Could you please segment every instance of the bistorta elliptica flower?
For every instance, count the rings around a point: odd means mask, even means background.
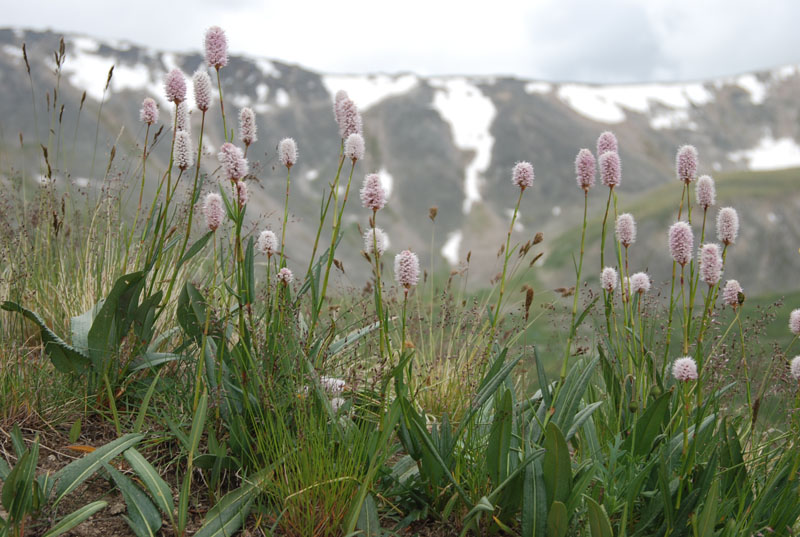
[[[353,161],[353,163],[364,158],[365,150],[365,142],[363,136],[358,133],[351,133],[345,141],[344,149],[344,153],[347,158]]]
[[[722,264],[722,259],[718,245],[714,243],[709,243],[701,246],[699,256],[700,271],[701,279],[710,286],[716,285],[721,276]]]
[[[248,161],[244,158],[242,150],[233,144],[228,142],[222,145],[218,154],[218,158],[228,179],[232,181],[237,181],[244,177],[248,172]]]
[[[601,273],[601,285],[604,290],[610,293],[614,291],[618,284],[618,274],[615,268],[609,267],[605,267]]]
[[[362,188],[360,191],[360,197],[363,207],[375,211],[379,210],[385,206],[386,202],[386,194],[381,182],[378,174],[374,173],[366,175]]]
[[[623,213],[618,216],[616,221],[615,230],[617,239],[624,247],[628,247],[634,243],[636,238],[636,226],[635,221],[632,215],[628,213]]]
[[[595,184],[596,168],[596,161],[594,156],[590,150],[584,148],[580,150],[576,157],[575,164],[576,178],[578,186],[587,192]]]
[[[691,145],[683,145],[678,151],[676,157],[676,166],[677,178],[681,181],[688,184],[695,180],[698,164],[698,156],[696,148]]]
[[[689,262],[692,256],[693,244],[693,234],[691,228],[688,223],[680,221],[673,224],[669,229],[669,246],[670,254],[675,261],[682,266]]]
[[[602,184],[607,187],[612,188],[619,185],[621,181],[621,163],[618,153],[611,151],[607,151],[600,156],[599,161]]]
[[[707,175],[703,175],[698,180],[696,186],[696,200],[698,205],[705,209],[707,209],[715,204],[716,200],[715,184],[713,179]]]
[[[209,230],[214,231],[221,225],[223,218],[223,205],[221,196],[216,193],[210,193],[206,195],[203,208],[207,226]]]
[[[279,271],[276,276],[276,280],[280,283],[285,285],[289,285],[293,280],[293,273],[286,267],[282,267]]]
[[[791,375],[796,381],[800,381],[800,356],[795,356],[792,360],[790,366],[790,371]]]
[[[193,165],[193,152],[190,134],[184,130],[179,130],[176,135],[175,141],[174,154],[175,163],[180,170],[185,170]]]
[[[257,141],[257,128],[254,111],[250,107],[245,107],[240,110],[239,116],[240,138],[246,147]]]
[[[616,137],[613,133],[609,131],[605,131],[598,137],[597,142],[597,154],[598,158],[608,151],[618,153],[618,142]]]
[[[513,184],[523,190],[532,186],[534,179],[534,171],[533,167],[529,162],[521,161],[516,164],[513,169],[512,178]]]
[[[723,290],[722,297],[723,303],[735,308],[739,306],[739,294],[742,293],[742,288],[737,280],[728,280]]]
[[[724,244],[729,245],[734,243],[738,234],[739,224],[738,215],[735,209],[731,207],[725,207],[720,210],[717,216],[717,232],[718,240]]]
[[[382,256],[389,244],[388,235],[380,228],[370,228],[363,234],[364,246],[364,251],[368,254],[373,254],[376,250]]]
[[[362,134],[363,126],[361,115],[355,103],[345,94],[338,102],[335,106],[336,118],[339,128],[340,137],[344,140],[348,138],[350,134],[357,133]]]
[[[290,168],[297,162],[297,145],[293,138],[285,138],[280,141],[278,147],[279,159],[283,166]]]
[[[205,38],[205,57],[207,65],[216,69],[222,68],[227,65],[228,61],[227,48],[228,47],[226,34],[223,29],[218,26],[212,26],[206,31]]]
[[[259,235],[256,245],[258,250],[270,257],[275,254],[278,246],[277,238],[274,232],[270,230],[263,230]]]
[[[193,87],[195,103],[197,108],[202,111],[207,111],[210,107],[212,95],[211,82],[209,75],[204,69],[198,69],[193,76]]]
[[[674,378],[679,381],[684,382],[691,380],[696,380],[698,377],[697,366],[695,361],[692,357],[686,357],[678,358],[673,364],[672,371]]]
[[[800,309],[796,309],[791,312],[789,322],[789,327],[791,332],[795,335],[800,336]]]
[[[189,134],[191,131],[191,126],[189,116],[189,112],[188,107],[186,101],[181,101],[177,106],[175,112],[175,125],[176,131],[185,131]]]
[[[180,69],[174,68],[165,76],[165,92],[168,101],[178,104],[186,99],[187,88],[185,78],[183,73]]]
[[[247,202],[249,198],[248,188],[244,181],[238,181],[236,184],[237,193],[238,205],[241,210]]]
[[[648,293],[651,287],[651,283],[650,278],[648,274],[644,272],[637,272],[630,277],[630,289],[631,293]]]
[[[142,106],[140,112],[140,120],[146,124],[151,125],[158,121],[159,113],[157,105],[154,99],[148,97],[143,100]]]
[[[404,250],[395,257],[394,266],[395,277],[398,284],[402,286],[407,290],[411,287],[417,284],[419,276],[419,261],[417,255],[409,250]]]

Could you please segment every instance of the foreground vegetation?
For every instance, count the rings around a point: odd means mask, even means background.
[[[278,160],[287,172],[281,226],[250,231],[245,222],[250,176],[247,152],[258,141],[251,110],[242,110],[235,130],[221,92],[227,60],[225,33],[213,27],[206,36],[206,65],[193,76],[194,135],[184,75],[175,69],[166,76],[165,91],[173,115],[162,123],[154,100],[142,103],[143,141],[123,182],[112,179],[116,148],[108,156],[101,193],[91,197],[68,185],[57,139],[42,140],[42,181],[31,197],[24,192],[28,171],[8,172],[0,222],[0,411],[8,456],[0,464],[2,486],[0,535],[61,535],[108,508],[108,490],[121,493],[128,532],[138,535],[231,535],[244,528],[258,535],[315,536],[426,534],[557,536],[794,535],[798,530],[798,361],[787,360],[800,328],[800,311],[792,312],[786,346],[772,349],[762,341],[771,314],[754,315],[739,282],[720,279],[727,257],[736,255],[738,219],[734,209],[716,210],[713,179],[697,177],[697,153],[689,145],[679,149],[673,190],[675,219],[658,263],[671,263],[672,281],[661,291],[638,266],[635,217],[617,210],[622,178],[616,138],[603,132],[595,152],[581,149],[576,160],[576,198],[602,195],[607,202],[599,223],[600,259],[584,256],[589,213],[569,253],[574,258],[575,286],[550,303],[537,302],[533,273],[544,244],[540,235],[518,244],[512,241],[513,224],[535,184],[532,164],[520,162],[510,174],[520,193],[498,256],[500,271],[491,289],[472,295],[466,287],[469,259],[443,282],[427,275],[416,254],[406,249],[390,259],[387,234],[379,226],[387,199],[378,175],[368,173],[358,193],[363,210],[364,259],[373,274],[363,290],[334,288],[344,208],[355,193],[365,148],[357,106],[341,91],[333,106],[342,141],[335,174],[320,195],[319,224],[310,260],[288,259],[292,168],[299,157],[294,139],[278,143]],[[66,423],[74,450],[85,455],[60,468],[42,468],[39,435],[24,435],[18,424],[37,423],[42,434]],[[203,150],[203,131],[211,121],[221,121],[226,136],[213,166]],[[167,168],[148,166],[155,140],[171,139]],[[103,443],[87,443],[91,428],[105,430]],[[149,173],[159,180],[152,197],[144,188]],[[540,345],[542,333],[556,334],[558,344]],[[56,54],[56,76],[65,57],[63,46]]]

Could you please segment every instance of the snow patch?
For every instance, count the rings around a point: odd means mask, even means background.
[[[561,215],[562,211],[561,207],[559,206],[554,206],[551,211],[553,216],[557,217]]]
[[[650,125],[654,130],[674,129],[683,128],[694,131],[698,129],[698,124],[690,120],[688,110],[684,109],[666,110],[656,113],[650,120]]]
[[[777,215],[773,212],[769,212],[767,215],[767,220],[771,223],[775,223],[778,219]]]
[[[514,223],[513,231],[520,232],[524,230],[524,227],[518,218]],[[506,208],[505,211],[506,216],[510,221],[514,215],[514,208]]]
[[[798,66],[794,65],[790,65],[779,68],[772,72],[772,76],[773,80],[782,81],[796,76],[798,72]]]
[[[274,78],[281,78],[281,73],[275,66],[271,61],[264,58],[259,58],[254,60],[255,65],[264,76],[268,76]]]
[[[23,56],[21,47],[6,44],[2,48],[3,52],[7,55],[18,60],[22,60]]]
[[[746,74],[737,78],[737,85],[749,93],[751,102],[756,105],[759,105],[763,103],[766,97],[767,91],[767,87],[764,83],[760,82],[756,76],[752,74]]]
[[[490,165],[494,139],[489,132],[496,115],[496,109],[490,99],[484,95],[480,89],[464,78],[432,78],[429,83],[437,89],[433,101],[433,106],[444,120],[450,124],[455,144],[461,150],[474,152],[474,156],[465,169],[463,213],[469,213],[473,203],[481,200],[480,187],[482,176]]]
[[[552,92],[553,86],[551,83],[538,81],[534,81],[526,83],[524,89],[526,93],[531,94],[548,94]]]
[[[288,94],[285,89],[279,88],[276,92],[275,97],[276,103],[279,107],[284,108],[289,106],[290,102],[290,98]]]
[[[379,75],[358,76],[342,75],[330,75],[321,77],[323,84],[332,96],[340,90],[344,90],[360,109],[364,111],[390,97],[407,93],[418,85],[419,81],[418,77],[412,74],[396,75],[379,74]]]
[[[311,182],[315,180],[319,177],[319,171],[316,169],[311,169],[306,172],[304,176],[307,181]]]
[[[390,196],[391,196],[393,189],[394,180],[392,175],[388,171],[385,167],[381,167],[378,173],[380,180],[382,186],[386,194],[387,201]]]
[[[713,101],[713,96],[700,82],[690,84],[648,84],[603,86],[576,84],[565,84],[560,86],[557,92],[558,97],[579,114],[598,122],[612,124],[621,123],[626,120],[626,110],[646,114],[650,113],[652,104],[658,104],[666,108],[688,110],[693,106],[701,106]]]
[[[115,66],[114,72],[112,77],[111,86],[114,91],[131,90],[137,91],[145,89],[150,82],[150,71],[144,64],[136,64],[132,66],[124,65],[119,65]]]
[[[459,251],[463,236],[462,231],[456,231],[448,234],[448,237],[440,252],[442,256],[446,259],[451,266],[457,265],[459,261]]]
[[[747,161],[748,169],[756,171],[784,169],[800,166],[800,146],[793,138],[787,137],[776,139],[768,133],[755,148],[728,153],[728,157],[735,162]]]
[[[98,101],[102,100],[109,70],[114,63],[114,59],[85,53],[77,49],[63,66],[63,72],[71,85],[86,91],[88,97]],[[112,84],[116,83],[113,76]]]

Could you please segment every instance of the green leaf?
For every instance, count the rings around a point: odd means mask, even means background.
[[[174,508],[173,498],[170,488],[150,463],[134,448],[130,448],[124,452],[124,456],[146,487],[158,508],[171,519]]]
[[[94,319],[103,304],[103,299],[81,315],[70,318],[71,338],[71,342],[74,347],[84,353],[88,353],[89,346],[88,341],[88,334]]]
[[[81,420],[79,417],[73,424],[70,429],[68,438],[69,442],[73,444],[77,442],[80,436],[82,425]]]
[[[718,504],[719,484],[719,479],[714,479],[708,495],[704,501],[705,505],[700,515],[698,524],[699,528],[698,535],[705,536],[713,536],[716,523],[716,516]]]
[[[672,392],[666,392],[652,403],[650,403],[644,413],[637,419],[633,436],[633,452],[634,456],[642,456],[647,454],[651,450],[655,439],[661,431],[665,417],[669,411]]]
[[[356,525],[356,529],[360,531],[360,535],[364,537],[380,537],[381,531],[376,503],[372,495],[368,494],[365,498]]]
[[[273,469],[270,467],[250,477],[241,487],[226,494],[207,514],[203,525],[194,537],[228,537],[235,534],[243,524],[249,512],[253,502],[260,492],[266,478]]]
[[[366,335],[378,328],[380,325],[379,321],[359,329],[350,332],[343,338],[338,339],[332,342],[328,347],[328,353],[329,357],[340,353],[350,346],[357,342]]]
[[[209,231],[194,243],[188,249],[178,262],[178,266],[181,266],[193,257],[202,250],[205,245],[213,235],[215,231]]]
[[[527,467],[523,486],[522,519],[522,537],[546,537],[547,501],[547,495],[543,475],[541,463],[537,460]]]
[[[104,466],[121,492],[127,507],[128,516],[127,521],[131,528],[138,537],[155,537],[162,524],[161,518],[156,508],[144,492],[140,489],[126,476],[119,472],[106,463]]]
[[[585,496],[585,500],[587,504],[589,524],[592,537],[613,537],[613,534],[610,522],[606,513],[605,509],[589,496]]]
[[[543,464],[543,476],[547,492],[548,505],[555,501],[564,502],[568,500],[572,484],[571,461],[564,437],[559,429],[553,422],[549,422],[546,428],[544,444],[545,452]]]
[[[510,390],[505,390],[502,399],[497,401],[494,418],[489,436],[486,458],[487,471],[495,488],[504,480],[508,473],[509,454],[511,446],[513,420],[512,407],[512,395]]]
[[[103,509],[107,506],[107,502],[103,501],[95,501],[76,510],[63,518],[46,532],[42,537],[56,537],[72,529],[77,526],[97,512]]]
[[[559,501],[554,501],[550,509],[547,520],[547,527],[548,537],[566,537],[568,526],[568,519],[567,510],[565,504]]]
[[[57,482],[55,490],[56,498],[53,505],[57,504],[70,492],[76,488],[105,464],[124,451],[137,443],[144,437],[140,434],[129,433],[99,448],[93,452],[69,464],[57,472],[53,477]]]
[[[2,303],[1,308],[6,311],[19,313],[33,322],[40,328],[40,336],[44,345],[45,352],[48,354],[54,366],[59,372],[66,373],[77,373],[83,371],[90,362],[89,357],[81,351],[65,342],[47,327],[45,323],[39,315],[13,302],[7,301]]]
[[[134,425],[133,432],[138,433],[141,431],[149,403],[160,377],[161,371],[159,371],[154,378],[149,387],[141,403],[139,411]]]

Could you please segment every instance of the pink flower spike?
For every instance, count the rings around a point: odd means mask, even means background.
[[[188,106],[186,101],[181,101],[177,106],[175,112],[175,120],[176,118],[175,126],[177,131],[185,131],[190,134],[191,130],[191,126],[189,113]]]
[[[791,312],[789,322],[789,327],[791,332],[795,335],[800,336],[800,309],[796,309]]]
[[[286,267],[282,267],[276,276],[276,280],[280,283],[285,285],[289,285],[293,280],[293,274],[291,270]]]
[[[283,166],[287,167],[288,170],[297,162],[298,152],[296,142],[291,138],[285,138],[280,141],[278,148],[279,159]]]
[[[174,152],[174,160],[177,167],[184,171],[193,165],[194,161],[194,154],[190,134],[185,131],[181,130],[176,133]]]
[[[597,142],[597,154],[598,158],[608,151],[618,153],[618,142],[616,137],[613,133],[609,131],[605,131],[598,137]]]
[[[373,254],[376,250],[382,256],[389,244],[389,239],[385,232],[380,228],[370,228],[365,232],[363,237],[364,243],[364,251],[368,254]]]
[[[263,230],[257,239],[256,246],[259,251],[266,254],[269,257],[275,254],[278,246],[277,238],[274,232],[270,230]]]
[[[741,286],[737,280],[728,280],[723,290],[722,297],[723,303],[734,308],[738,307],[740,303],[739,300],[739,294],[743,292]]]
[[[187,88],[184,73],[179,69],[175,68],[166,75],[164,84],[166,96],[168,101],[178,104],[186,99]]]
[[[214,231],[221,225],[224,215],[222,197],[216,193],[210,193],[206,195],[203,207],[203,211],[205,216],[207,226],[209,230]]]
[[[395,257],[394,266],[395,277],[398,284],[407,290],[411,287],[417,284],[419,276],[419,261],[417,255],[409,250],[404,250]]]
[[[242,209],[246,204],[248,202],[249,196],[247,185],[244,181],[238,181],[236,184],[238,203],[239,208]]]
[[[205,112],[209,109],[211,103],[212,93],[211,81],[207,72],[203,69],[198,69],[193,76],[193,85],[195,104],[198,109]]]
[[[722,268],[722,258],[718,244],[711,243],[705,244],[701,247],[699,257],[699,267],[701,279],[710,286],[716,285],[720,280]]]
[[[345,141],[344,153],[347,158],[353,161],[353,163],[364,158],[365,152],[365,143],[362,135],[358,133],[351,133]]]
[[[144,99],[140,112],[140,120],[148,125],[152,125],[158,121],[159,113],[157,105],[154,99],[148,97]]]
[[[792,360],[790,364],[790,373],[792,377],[796,381],[800,381],[800,356],[795,356]]]
[[[672,225],[669,230],[669,244],[670,254],[675,262],[683,266],[691,260],[693,253],[693,234],[691,228],[687,222],[679,221]]]
[[[242,150],[231,143],[226,143],[222,145],[218,154],[218,158],[228,179],[232,181],[237,181],[243,178],[248,172],[248,161],[244,158]]]
[[[676,158],[676,166],[677,176],[679,180],[687,184],[688,184],[695,180],[698,166],[698,156],[696,148],[691,145],[683,145],[678,151]]]
[[[623,213],[618,216],[616,221],[615,230],[617,239],[624,247],[628,247],[634,243],[636,238],[636,226],[635,221],[632,215],[628,213]]]
[[[227,65],[228,61],[227,49],[228,47],[227,38],[223,29],[218,26],[213,26],[206,31],[205,38],[205,59],[209,67],[219,69]]]
[[[360,191],[360,196],[363,207],[375,211],[382,209],[386,203],[386,194],[378,174],[375,173],[366,175],[363,185]]]
[[[698,205],[705,209],[715,205],[716,199],[715,184],[713,179],[707,175],[703,175],[698,180],[696,186],[696,200]]]
[[[673,364],[672,372],[675,379],[681,382],[685,382],[691,380],[697,380],[698,376],[697,366],[695,360],[688,356],[677,359]]]
[[[362,134],[363,126],[361,115],[356,105],[350,98],[345,96],[338,104],[337,113],[337,120],[339,127],[340,137],[345,141],[352,133],[357,133]]]
[[[523,190],[532,186],[534,179],[534,170],[532,165],[529,162],[523,161],[518,163],[513,167],[512,180],[513,184]]]
[[[734,243],[738,234],[739,224],[738,214],[734,208],[730,207],[725,207],[720,210],[717,217],[717,232],[718,240],[724,244],[729,245]]]
[[[649,292],[651,286],[651,282],[650,278],[648,274],[644,272],[640,272],[633,274],[630,278],[630,287],[631,293],[641,293],[641,294]]]
[[[610,188],[613,188],[619,185],[621,181],[621,163],[618,153],[611,151],[607,151],[600,156],[599,161],[602,184]]]
[[[581,149],[578,154],[575,161],[576,180],[579,187],[586,191],[595,185],[596,168],[596,161],[594,156],[589,149]]]
[[[246,147],[257,141],[257,128],[254,111],[250,107],[245,107],[240,110],[239,116],[240,138]]]
[[[615,268],[609,267],[605,267],[601,273],[601,285],[604,290],[612,294],[618,284],[618,274]]]

